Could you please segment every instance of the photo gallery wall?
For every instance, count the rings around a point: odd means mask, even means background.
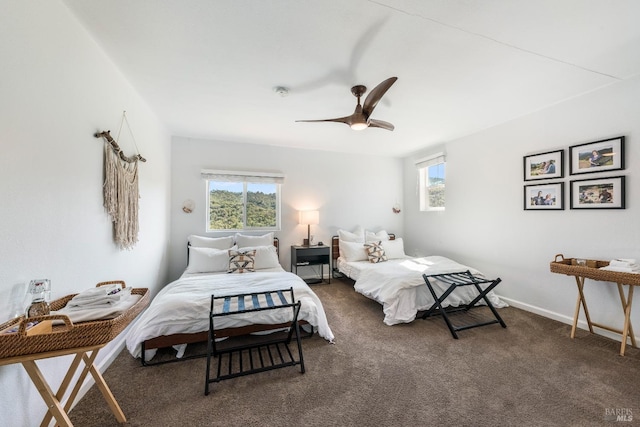
[[[569,175],[575,179],[569,180],[569,193],[570,209],[625,209],[625,176],[609,176],[609,172],[625,170],[624,149],[625,136],[608,139],[570,146],[568,150],[568,161]],[[524,210],[564,210],[565,182],[559,180],[565,177],[565,149],[524,156],[524,181],[529,183],[524,185]],[[607,173],[606,175],[600,174],[598,178],[576,179],[581,175],[592,173]]]

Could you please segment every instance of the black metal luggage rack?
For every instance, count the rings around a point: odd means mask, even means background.
[[[212,295],[211,302],[206,374],[205,395],[209,395],[209,383],[216,382],[242,376],[290,366],[300,365],[300,373],[305,372],[298,318],[301,305],[299,301],[295,302],[293,288],[288,289],[217,297]],[[226,328],[224,336],[219,336],[215,328],[214,319],[217,317],[268,310],[285,310],[292,309],[292,320],[284,323],[260,325],[255,331],[281,330],[262,335],[239,335],[228,332],[234,328]],[[216,377],[211,378],[210,371],[212,357],[218,357]],[[289,346],[294,337],[298,348],[298,356],[297,361]],[[223,337],[231,337],[226,340],[219,342],[215,341]],[[223,302],[218,304],[219,312],[215,312],[217,300]],[[248,305],[245,300],[250,297]],[[251,308],[244,308],[250,304]]]
[[[454,339],[458,339],[457,331],[498,323],[505,329],[507,326],[487,297],[487,294],[501,282],[500,278],[492,280],[483,279],[472,275],[470,271],[462,272],[429,275],[423,274],[423,278],[435,301],[433,305],[422,315],[422,319],[440,314],[446,323]],[[495,317],[495,319],[457,326],[453,325],[448,314],[463,311],[467,312],[471,309],[475,307],[480,300],[484,301]],[[477,290],[479,294],[472,301],[465,305],[457,307],[448,307],[445,309],[442,304],[445,300],[456,288],[461,286],[474,286]],[[446,291],[439,297],[435,294],[430,278],[440,281],[449,285]],[[484,290],[480,285],[490,283]]]

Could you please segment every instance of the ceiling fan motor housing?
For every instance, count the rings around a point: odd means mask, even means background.
[[[351,91],[353,95],[359,98],[365,93],[367,89],[366,86],[362,85],[356,85],[351,88]]]

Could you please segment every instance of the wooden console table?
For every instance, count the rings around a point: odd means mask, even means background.
[[[73,426],[67,414],[71,407],[88,373],[90,372],[115,417],[120,424],[126,422],[126,418],[102,376],[94,364],[97,354],[104,345],[93,346],[52,351],[11,357],[0,359],[0,366],[18,363],[22,364],[47,406],[48,410],[40,426],[48,426],[52,417],[56,419],[57,425],[66,427]],[[62,356],[75,354],[75,356],[56,394],[54,394],[36,363],[37,360]],[[65,405],[60,404],[78,368],[80,361],[84,361],[85,367],[81,373]]]
[[[550,264],[550,272],[574,276],[578,289],[578,294],[571,333],[571,339],[575,336],[581,306],[584,311],[589,331],[594,334],[593,327],[604,329],[622,335],[620,355],[624,356],[627,341],[630,337],[632,347],[638,348],[630,319],[633,296],[634,286],[640,286],[640,274],[603,270],[599,268],[609,265],[609,261],[588,261],[586,266],[575,265],[575,260],[571,258],[565,259],[562,254],[558,254]],[[595,280],[616,283],[624,315],[624,322],[622,330],[593,322],[588,310],[584,293],[584,285],[586,277]],[[624,292],[624,284],[630,286],[626,296]]]
[[[21,316],[0,325],[0,330],[16,327],[16,332],[0,334],[0,366],[21,363],[46,404],[48,410],[40,426],[48,426],[53,416],[59,426],[68,427],[73,425],[67,415],[89,372],[94,379],[96,384],[119,423],[126,423],[126,418],[101,374],[94,364],[99,351],[123,331],[136,316],[148,305],[150,298],[148,288],[132,288],[131,294],[138,297],[128,309],[113,319],[81,322],[73,324],[67,315],[56,314],[34,317],[27,319]],[[58,390],[55,395],[35,361],[74,354],[75,356]],[[54,320],[62,320],[65,324],[54,324],[47,333],[28,334],[26,328],[27,321],[48,322]],[[85,366],[64,406],[61,402],[82,360]],[[62,309],[74,296],[73,294],[51,302],[50,306],[53,311]],[[126,287],[124,281],[99,282],[96,286],[103,286],[115,283],[121,284],[122,288]]]

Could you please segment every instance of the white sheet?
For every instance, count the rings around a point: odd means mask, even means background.
[[[403,323],[408,323],[414,320],[418,311],[426,310],[432,306],[434,300],[421,274],[438,274],[465,271],[469,270],[473,274],[483,278],[482,273],[475,269],[461,264],[442,256],[429,256],[431,257],[397,259],[375,264],[368,262],[348,262],[338,259],[338,266],[339,270],[356,281],[354,287],[356,291],[378,302],[383,305],[384,323],[388,325]],[[442,306],[457,306],[471,302],[478,294],[476,289],[470,286],[458,287],[444,302]],[[487,296],[495,308],[507,307],[506,303],[499,299],[492,290]],[[435,281],[434,288],[437,295],[441,295],[449,286]]]
[[[240,274],[205,274],[187,275],[165,286],[153,300],[147,309],[133,325],[126,338],[127,349],[135,357],[141,357],[141,343],[145,340],[159,336],[181,333],[194,333],[207,331],[209,327],[209,314],[212,294],[219,296],[293,288],[295,298],[302,303],[298,319],[307,321],[316,328],[319,335],[332,343],[334,336],[328,324],[321,301],[306,283],[295,274],[283,271],[269,272],[262,271]],[[238,327],[258,323],[281,323],[291,320],[291,312],[287,310],[269,310],[235,315],[216,317],[216,328]]]

